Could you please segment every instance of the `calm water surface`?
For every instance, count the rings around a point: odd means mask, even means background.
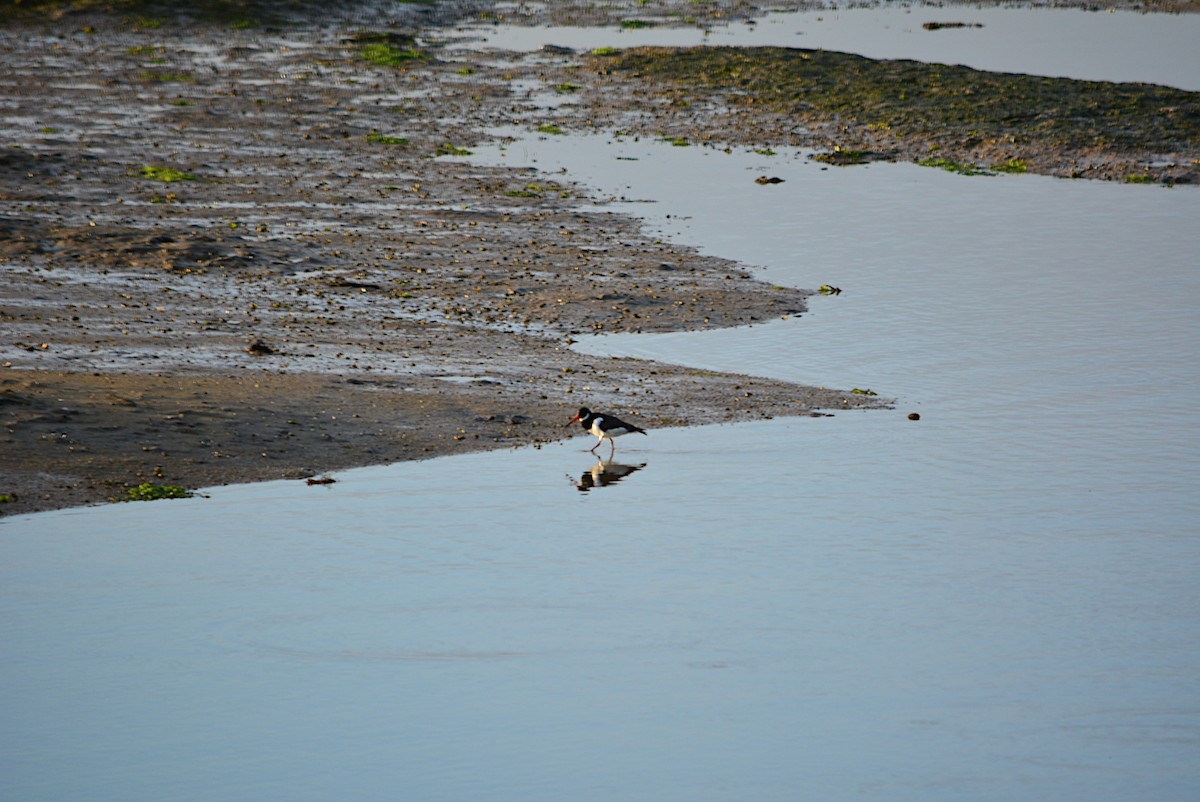
[[[1103,527],[1079,518],[1087,499],[1055,499],[1056,488],[1023,496],[930,457],[956,439],[950,428],[903,426],[886,414],[656,432],[617,451],[630,472],[616,483],[579,492],[595,462],[579,442],[345,473],[331,489],[286,482],[221,489],[211,499],[55,513],[5,522],[3,567],[5,797],[17,799],[474,799],[1101,799],[1189,799],[1196,780],[1196,537],[1156,528],[1095,492]]]
[[[1125,11],[1099,13],[1077,9],[975,8],[956,6],[896,6],[887,4],[877,8],[852,8],[772,14],[751,25],[739,23],[710,29],[657,27],[644,29],[548,27],[476,26],[465,30],[470,35],[463,47],[531,51],[547,43],[581,49],[604,47],[729,45],[790,47],[850,52],[873,58],[900,58],[969,66],[978,69],[1119,82],[1139,81],[1200,91],[1200,14],[1143,14]],[[969,27],[924,30],[926,22],[963,22]]]
[[[347,472],[330,488],[283,482],[212,490],[211,498],[48,513],[0,521],[0,798],[27,800],[495,799],[520,800],[1192,800],[1200,781],[1200,452],[1198,447],[1200,192],[1020,177],[966,178],[906,165],[824,170],[783,149],[776,157],[590,138],[526,138],[479,157],[559,170],[628,202],[665,236],[756,266],[771,283],[843,288],[799,318],[730,332],[588,339],[580,347],[878,392],[898,399],[897,410],[668,431],[618,443],[617,466],[597,466],[588,440]],[[766,188],[752,181],[763,173],[786,179]]]

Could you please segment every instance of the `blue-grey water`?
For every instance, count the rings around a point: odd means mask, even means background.
[[[577,347],[878,392],[897,399],[897,409],[675,430],[617,441],[617,466],[598,466],[585,436],[557,444],[346,472],[329,488],[284,482],[214,489],[207,498],[10,517],[0,524],[0,798],[19,800],[495,799],[516,800],[1192,800],[1200,783],[1200,319],[1200,191],[1014,176],[973,179],[901,164],[826,170],[783,148],[776,157],[586,137],[530,137],[478,153],[478,158],[559,170],[617,198],[666,236],[751,265],[774,284],[841,286],[841,296],[815,298],[807,315],[731,332],[586,339]],[[785,180],[765,188],[752,180],[765,173]]]
[[[641,28],[522,27],[483,25],[468,27],[460,47],[532,51],[548,43],[585,50],[600,47],[731,45],[792,47],[852,52],[872,58],[909,59],[969,66],[978,69],[1108,81],[1137,81],[1200,90],[1200,53],[1194,44],[1200,37],[1200,14],[1150,14],[1116,9],[1102,13],[1079,8],[975,7],[960,5],[919,5],[884,2],[875,7],[846,7],[765,15],[752,25],[738,23],[723,27]],[[963,23],[965,27],[928,30],[922,26],[927,23]]]

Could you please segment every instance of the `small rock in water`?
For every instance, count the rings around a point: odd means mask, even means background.
[[[950,22],[926,22],[921,26],[926,30],[935,30],[959,28],[983,28],[982,23]]]

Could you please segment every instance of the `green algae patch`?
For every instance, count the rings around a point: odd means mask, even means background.
[[[377,131],[372,131],[366,135],[366,141],[370,143],[387,145],[406,146],[408,143],[408,139],[404,137],[383,134]]]
[[[127,501],[150,501],[166,499],[188,498],[192,496],[192,492],[180,486],[162,485],[157,485],[149,483],[143,483],[127,489]]]
[[[436,148],[436,156],[467,156],[472,155],[472,151],[466,148],[460,147],[450,143],[443,143]]]
[[[838,145],[831,152],[814,154],[813,159],[820,162],[837,166],[850,166],[866,164],[871,161],[873,155],[871,151],[846,148]]]
[[[426,55],[416,47],[416,40],[410,36],[392,33],[360,32],[352,38],[359,58],[379,66],[399,68],[424,59]]]
[[[999,164],[993,164],[990,168],[991,170],[999,173],[1022,174],[1029,171],[1029,167],[1027,162],[1021,159],[1013,158]]]
[[[1005,172],[1020,172],[1019,165],[1029,169],[1031,155],[1051,149],[1080,157],[1098,154],[1129,157],[1146,153],[1200,153],[1200,93],[1151,84],[1102,82],[983,71],[965,67],[900,60],[878,60],[840,52],[771,47],[644,48],[627,49],[590,61],[601,74],[623,73],[653,85],[668,84],[673,92],[692,90],[698,98],[717,94],[734,106],[747,106],[812,124],[834,124],[842,131],[846,150],[861,148],[866,141],[899,144],[926,152],[942,150],[963,165],[969,153]]]
[[[995,173],[978,167],[974,164],[959,162],[943,157],[928,157],[918,161],[919,166],[937,168],[957,174],[970,176],[981,175],[995,175]]]
[[[418,60],[424,57],[422,53],[414,48],[399,48],[393,45],[384,43],[362,45],[359,50],[360,57],[367,61],[380,66],[393,67],[401,66],[414,60]]]
[[[180,181],[195,180],[195,175],[172,167],[148,165],[141,168],[141,175],[148,179],[171,183]]]
[[[504,193],[507,197],[536,198],[543,198],[543,189],[540,185],[534,184],[530,184],[525,187],[520,189],[509,190]]]

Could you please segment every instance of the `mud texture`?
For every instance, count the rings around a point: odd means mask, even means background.
[[[600,90],[607,94],[633,94],[658,107],[652,123],[662,136],[673,138],[710,134],[703,121],[716,103],[725,118],[742,120],[735,142],[753,144],[788,141],[816,149],[832,164],[856,164],[874,160],[911,161],[976,175],[992,172],[1033,172],[1061,177],[1171,184],[1200,184],[1200,93],[1148,84],[1099,82],[982,71],[960,66],[927,64],[909,60],[881,60],[830,51],[783,48],[706,47],[702,48],[640,48],[589,57],[589,66],[611,85]]]

